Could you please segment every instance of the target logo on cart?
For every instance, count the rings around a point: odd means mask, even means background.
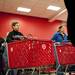
[[[13,51],[13,47],[12,46],[10,50],[11,50],[12,53]]]
[[[42,49],[46,50],[44,49],[46,49],[46,44],[42,44]]]

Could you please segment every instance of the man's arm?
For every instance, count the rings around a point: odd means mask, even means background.
[[[7,37],[6,40],[7,43],[14,41],[12,39],[12,33],[10,32]]]

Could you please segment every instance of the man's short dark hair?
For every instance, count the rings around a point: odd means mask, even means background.
[[[19,23],[17,22],[13,22],[12,25],[12,27],[16,25],[17,24]]]

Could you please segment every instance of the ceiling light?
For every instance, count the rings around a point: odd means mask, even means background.
[[[57,11],[61,9],[61,7],[57,7],[57,6],[50,5],[50,7],[49,5],[47,9],[50,10]]]
[[[18,6],[17,11],[23,12],[27,12],[27,13],[31,11],[31,9],[27,8],[19,7]]]

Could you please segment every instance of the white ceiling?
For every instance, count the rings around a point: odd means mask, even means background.
[[[65,8],[64,1],[62,0],[0,0],[0,11],[5,12],[7,12],[12,13],[25,15],[39,17],[44,18],[48,18],[49,20],[54,19],[52,20],[56,19],[66,21],[67,16],[67,12],[65,10],[62,14],[61,12],[66,9]],[[33,9],[32,10],[30,13],[26,13],[18,12],[16,10],[17,7],[25,7]],[[53,5],[61,7],[61,10],[57,11],[53,11],[47,10],[47,8],[49,5]]]

